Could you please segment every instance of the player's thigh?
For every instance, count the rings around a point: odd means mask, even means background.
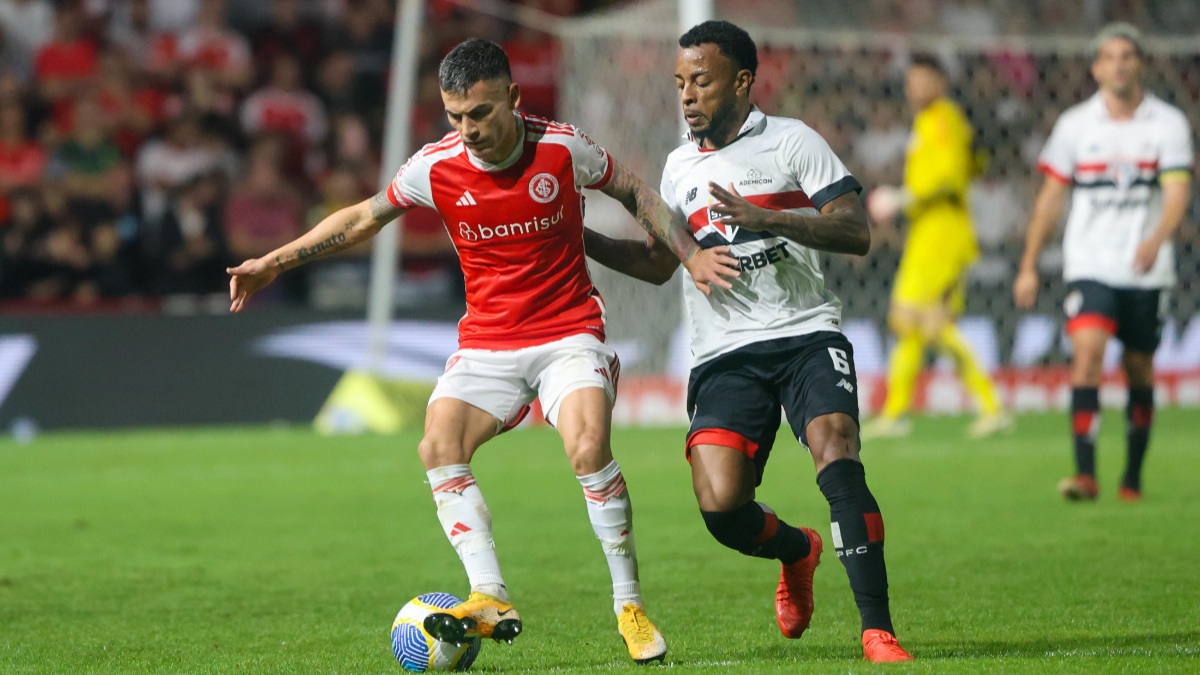
[[[698,499],[703,499],[700,490],[720,488],[720,493],[703,503],[729,503],[731,486],[740,490],[744,480],[752,487],[759,485],[781,421],[780,401],[768,378],[767,366],[755,358],[727,355],[693,369],[689,382],[687,406],[692,419],[685,445],[685,455],[693,464],[693,480]],[[740,455],[745,459],[736,464],[742,471],[734,475],[723,475],[733,462],[708,463],[698,474],[693,455],[694,449],[703,446],[722,447],[721,455]]]
[[[446,371],[438,380],[430,399],[426,414],[425,435],[419,447],[423,461],[428,465],[433,462],[438,466],[469,461],[475,450],[493,436],[516,425],[527,413],[535,393],[520,376],[516,352],[473,350],[459,350],[448,360]]]
[[[498,433],[496,417],[489,413],[467,402],[453,398],[444,397],[431,401],[426,412],[425,433],[418,447],[420,457],[427,470],[443,466],[470,463],[475,451]]]
[[[1097,386],[1101,379],[1104,352],[1109,338],[1117,332],[1119,317],[1118,299],[1115,289],[1099,283],[1085,280],[1068,283],[1068,292],[1064,302],[1064,312],[1067,318],[1066,329],[1072,348],[1072,383],[1077,386]]]
[[[699,444],[689,448],[693,486],[698,505],[702,511],[713,512],[729,511],[738,508],[753,499],[759,475],[759,471],[753,460],[741,450],[722,445]]]
[[[585,476],[602,470],[613,461],[610,443],[612,401],[604,389],[598,386],[589,386],[574,390],[565,397],[559,407],[556,426],[563,440],[566,453],[577,476]]]
[[[1169,291],[1162,289],[1119,289],[1114,291],[1117,302],[1117,323],[1116,336],[1122,343],[1126,350],[1151,355],[1156,351],[1161,341],[1162,330],[1168,312],[1170,298]]]
[[[797,338],[797,347],[780,368],[779,383],[783,407],[794,434],[802,445],[808,449],[819,466],[842,457],[826,458],[847,448],[837,446],[843,438],[851,438],[856,452],[859,424],[858,385],[852,344],[841,332],[825,331]],[[814,438],[809,435],[810,428],[818,433]]]
[[[523,374],[537,391],[547,421],[558,430],[563,439],[566,451],[578,476],[602,470],[612,460],[609,444],[612,405],[615,399],[620,369],[619,358],[610,346],[591,335],[576,335],[529,350],[521,365]]]

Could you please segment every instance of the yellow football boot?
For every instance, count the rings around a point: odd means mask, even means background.
[[[522,623],[519,615],[512,605],[495,597],[477,592],[472,592],[466,601],[452,608],[428,615],[423,622],[425,630],[433,637],[444,642],[460,644],[471,638],[491,638],[498,642],[502,641],[510,643],[522,632]]]
[[[648,618],[643,605],[625,604],[618,620],[618,629],[634,661],[643,665],[655,660],[662,662],[667,651],[667,644],[659,631]]]

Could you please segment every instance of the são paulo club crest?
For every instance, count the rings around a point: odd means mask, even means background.
[[[529,184],[529,193],[531,198],[535,201],[542,204],[550,203],[558,195],[559,189],[559,185],[557,180],[552,174],[543,172],[536,175],[532,178]]]

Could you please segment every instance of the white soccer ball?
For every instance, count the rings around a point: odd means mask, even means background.
[[[464,642],[461,646],[437,640],[424,630],[423,623],[425,617],[439,610],[449,609],[463,601],[449,593],[426,593],[412,600],[401,609],[393,622],[391,637],[393,653],[404,668],[414,672],[447,671],[464,671],[470,668],[481,648],[481,639],[475,638]]]

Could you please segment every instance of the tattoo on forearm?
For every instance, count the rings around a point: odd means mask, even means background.
[[[699,248],[690,229],[682,219],[675,217],[660,196],[639,179],[622,166],[618,165],[610,188],[605,189],[606,193],[620,201],[643,229],[667,245],[678,258],[685,260]]]
[[[301,246],[292,251],[275,257],[275,261],[285,270],[328,256],[348,248],[354,244],[347,235],[357,224],[355,219],[351,219],[344,227],[342,232],[337,233],[311,246]]]
[[[387,198],[387,190],[385,189],[372,197],[369,201],[369,206],[372,217],[382,223],[386,223],[400,216],[406,210],[397,207]]]
[[[835,209],[826,213],[809,216],[783,212],[772,213],[770,231],[810,248],[828,252],[864,255],[870,247],[870,232],[860,205],[855,208],[845,196],[835,200]],[[857,204],[857,195],[849,196]]]

